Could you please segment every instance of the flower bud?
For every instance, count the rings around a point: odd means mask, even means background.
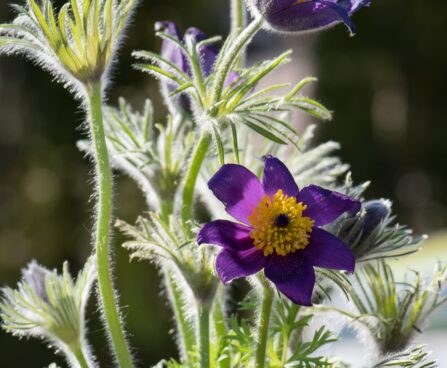
[[[371,0],[248,0],[250,6],[253,12],[261,15],[271,29],[282,32],[295,32],[299,33],[306,32],[315,31],[328,28],[340,23],[344,23],[348,28],[352,34],[356,32],[354,24],[350,18],[356,11],[365,6],[370,5]]]
[[[68,264],[64,263],[62,275],[54,271],[50,271],[33,261],[23,271],[23,277],[16,290],[9,288],[3,288],[3,299],[0,304],[0,315],[3,321],[2,327],[7,331],[21,337],[38,337],[47,340],[67,354],[69,362],[76,361],[76,354],[82,351],[85,355],[85,359],[90,360],[88,347],[85,341],[85,335],[86,331],[84,314],[91,287],[96,277],[96,270],[95,263],[92,256],[87,262],[84,268],[79,274],[76,280],[73,280],[68,270]]]
[[[188,28],[183,36],[175,23],[167,21],[160,21],[155,24],[155,30],[166,34],[174,38],[186,46],[188,41],[196,44],[209,38],[206,34],[199,29],[194,27]],[[183,72],[189,76],[193,76],[190,63],[181,46],[170,40],[164,38],[161,49],[161,56],[165,59],[178,67]],[[185,94],[181,94],[175,97],[169,95],[176,90],[179,86],[168,82],[162,82],[162,90],[165,96],[165,100],[171,113],[181,112],[192,113],[191,102]],[[219,51],[213,44],[206,44],[199,48],[200,66],[203,80],[205,79],[212,73]],[[227,87],[236,81],[240,77],[237,72],[231,71],[228,76],[225,85]],[[174,69],[169,71],[175,74]]]
[[[366,239],[374,230],[390,216],[391,210],[389,201],[383,200],[372,200],[364,203],[365,217],[364,215],[363,222],[360,227],[360,231],[362,232],[361,239],[362,240]]]

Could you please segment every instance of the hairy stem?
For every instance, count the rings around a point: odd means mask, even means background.
[[[199,333],[199,337],[200,359],[200,368],[210,368],[210,362],[209,358],[210,354],[210,342],[209,344],[210,336],[210,306],[204,303],[198,302],[198,311]]]
[[[228,333],[227,326],[226,327],[224,308],[224,303],[225,297],[223,287],[219,285],[216,296],[214,304],[212,311],[212,316],[215,335],[216,342],[218,349],[219,354],[227,343],[225,339]],[[218,368],[230,368],[230,358],[227,353],[227,355],[225,358],[219,357],[218,364]]]
[[[255,368],[264,368],[265,366],[266,350],[269,328],[270,319],[273,300],[273,292],[269,286],[265,284],[263,291],[263,299],[259,323],[258,338],[258,342],[256,348],[256,357]]]
[[[230,12],[231,20],[231,34],[238,34],[245,28],[246,18],[246,14],[244,0],[231,0],[231,8]],[[237,63],[236,67],[243,67],[245,63],[245,52],[242,52]]]
[[[102,99],[102,87],[100,82],[88,86],[89,107],[89,125],[91,138],[94,148],[94,156],[96,167],[97,199],[97,212],[95,238],[95,248],[97,257],[98,281],[99,292],[105,324],[111,339],[113,350],[120,368],[129,368],[133,367],[132,360],[122,327],[116,303],[111,274],[111,268],[109,256],[110,227],[112,207],[112,180],[103,122]]]
[[[195,187],[198,175],[199,175],[200,169],[204,160],[210,144],[211,142],[211,134],[207,130],[203,130],[194,152],[186,175],[185,182],[183,190],[182,203],[182,219],[185,224],[193,219],[193,200]]]
[[[172,216],[173,210],[173,202],[171,199],[165,198],[160,198],[160,216],[166,224],[169,224],[169,218],[171,214]]]
[[[79,343],[75,343],[77,344],[70,345],[70,349],[75,358],[79,368],[91,368],[86,357],[82,348],[82,345]]]
[[[194,350],[195,340],[195,336],[193,328],[185,310],[185,302],[182,293],[184,292],[180,286],[176,283],[175,277],[170,270],[165,270],[164,272],[167,291],[169,299],[173,309],[178,334],[180,338],[178,340],[182,361],[188,366],[191,361],[191,354]]]

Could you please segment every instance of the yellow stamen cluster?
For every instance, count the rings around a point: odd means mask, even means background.
[[[279,255],[284,256],[307,247],[314,222],[311,218],[302,215],[303,211],[308,207],[301,202],[297,202],[296,198],[283,194],[282,190],[278,190],[276,194],[272,197],[267,195],[262,198],[253,212],[248,218],[253,230],[249,233],[256,247],[263,252],[265,256],[271,255],[275,252]]]

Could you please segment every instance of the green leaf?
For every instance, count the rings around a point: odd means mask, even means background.
[[[253,130],[257,133],[272,141],[283,145],[287,145],[287,142],[286,142],[274,134],[270,131],[254,123],[253,123],[246,119],[243,119],[242,122],[244,124],[248,127]]]

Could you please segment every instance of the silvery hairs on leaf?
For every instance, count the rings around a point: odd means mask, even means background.
[[[180,220],[171,215],[167,225],[157,214],[150,212],[148,217],[139,217],[135,227],[118,220],[116,225],[122,232],[131,238],[131,240],[124,242],[123,247],[131,251],[131,258],[144,259],[152,261],[159,265],[162,269],[167,266],[173,267],[180,272],[198,300],[208,300],[214,296],[219,279],[215,276],[213,266],[215,254],[215,250],[211,247],[198,247],[194,240],[191,239],[190,233],[184,226]]]
[[[283,120],[280,114],[298,108],[322,120],[331,120],[331,112],[316,101],[300,95],[301,88],[316,79],[307,77],[291,88],[289,84],[272,85],[260,90],[255,90],[256,85],[273,71],[290,61],[291,51],[287,51],[275,58],[259,62],[246,69],[237,69],[239,57],[251,42],[254,36],[260,29],[261,19],[256,19],[238,35],[232,34],[225,41],[208,76],[204,76],[201,66],[200,49],[206,45],[218,42],[220,37],[212,37],[197,43],[193,38],[187,38],[184,43],[164,32],[157,32],[158,36],[175,44],[182,52],[188,65],[189,74],[173,63],[158,54],[146,51],[138,51],[133,54],[141,63],[135,65],[136,68],[157,78],[163,83],[167,83],[176,88],[169,97],[173,97],[182,94],[189,98],[195,121],[213,134],[221,161],[224,161],[225,151],[224,146],[225,132],[231,131],[234,152],[238,152],[237,127],[243,126],[273,142],[284,145],[295,143],[296,131],[290,124]],[[287,92],[272,97],[271,93],[289,87]],[[231,73],[238,73],[230,84],[226,83]]]
[[[70,0],[63,5],[56,15],[51,0],[42,0],[40,4],[33,0],[26,0],[25,6],[13,5],[17,15],[13,22],[0,25],[0,54],[20,54],[35,62],[51,73],[74,92],[82,95],[84,85],[101,80],[106,81],[114,55],[134,4],[137,0]]]
[[[157,214],[149,212],[147,217],[139,217],[135,226],[119,221],[115,225],[130,239],[122,245],[131,252],[131,259],[149,260],[157,265],[163,277],[164,290],[174,312],[177,331],[177,341],[182,359],[189,353],[186,339],[192,340],[195,344],[197,331],[193,330],[197,324],[193,322],[196,317],[194,305],[196,300],[206,304],[213,300],[219,282],[213,270],[215,251],[212,247],[197,247],[196,243],[190,239],[190,234],[179,219],[171,216],[168,224]]]
[[[440,367],[436,361],[430,361],[429,358],[430,352],[426,351],[426,345],[418,345],[410,347],[404,351],[399,353],[391,354],[387,357],[370,368],[385,368],[390,367],[413,368],[433,368]]]
[[[381,356],[399,352],[409,347],[417,332],[421,332],[431,314],[447,301],[445,294],[447,277],[447,267],[438,265],[431,280],[425,281],[423,277],[417,272],[407,275],[407,280],[401,283],[397,282],[389,265],[382,261],[375,264],[368,264],[355,274],[356,282],[350,294],[352,302],[359,316],[354,321],[360,332],[366,331],[369,338],[367,344],[371,348],[371,341]]]
[[[90,257],[74,282],[68,270],[68,263],[64,262],[62,274],[58,274],[56,270],[50,271],[33,261],[23,271],[23,277],[15,290],[8,287],[2,289],[3,297],[0,306],[0,314],[2,321],[2,326],[4,330],[20,337],[36,337],[46,340],[64,352],[67,356],[70,366],[74,367],[78,366],[72,353],[72,349],[83,349],[84,354],[90,358],[93,367],[94,362],[90,355],[86,339],[85,310],[92,286],[96,278],[96,269],[94,258]]]
[[[161,211],[163,199],[173,200],[182,180],[186,162],[193,148],[195,133],[190,130],[190,122],[184,120],[182,116],[168,117],[166,126],[154,123],[152,103],[147,99],[142,112],[135,111],[124,99],[120,97],[119,108],[107,106],[104,112],[104,123],[110,158],[113,167],[132,178],[139,186],[145,196],[148,207],[157,211]],[[79,141],[78,148],[82,151],[91,154],[92,150],[88,141]]]
[[[349,245],[356,257],[357,262],[366,262],[378,259],[403,256],[413,253],[419,250],[419,245],[427,238],[425,235],[418,237],[414,237],[412,230],[403,225],[394,222],[396,217],[392,215],[391,206],[391,201],[384,199],[369,200],[362,203],[362,210],[354,216],[343,216],[329,226],[329,230]]]

